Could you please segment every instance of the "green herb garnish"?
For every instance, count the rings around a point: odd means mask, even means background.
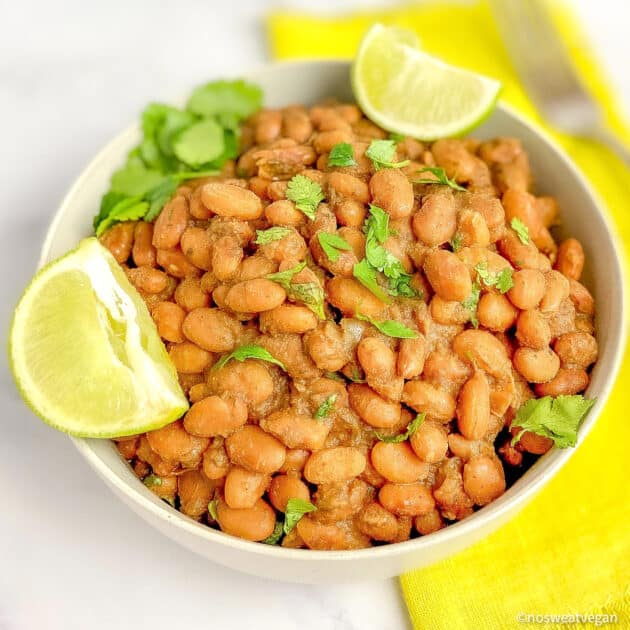
[[[227,115],[233,116],[235,120],[239,121],[248,117],[261,108],[263,95],[262,90],[257,86],[242,80],[218,80],[201,86],[194,90],[187,104],[187,109],[196,114],[203,117],[218,116],[225,123]]]
[[[365,153],[366,156],[372,160],[375,170],[383,168],[401,168],[409,164],[411,160],[406,160],[398,162],[393,162],[396,151],[396,144],[394,140],[374,139],[370,144]]]
[[[460,250],[463,244],[463,239],[462,235],[458,232],[457,231],[449,243],[451,247],[453,252],[456,252]]]
[[[217,508],[217,500],[215,499],[216,500],[211,500],[208,504],[208,511],[213,520],[218,521]]]
[[[284,532],[283,523],[282,521],[276,521],[274,529],[271,535],[265,539],[261,541],[264,544],[273,545],[277,545],[280,541],[282,537]]]
[[[394,320],[377,321],[370,317],[357,312],[355,317],[360,320],[369,322],[382,333],[393,338],[417,338],[418,334],[413,330]]]
[[[349,251],[353,248],[340,236],[336,233],[318,232],[317,236],[318,240],[328,259],[334,262],[338,261],[341,250]]]
[[[389,135],[389,139],[397,143],[401,142],[401,141],[405,140],[406,136],[402,134],[394,132],[390,132]]]
[[[474,268],[482,282],[487,286],[494,286],[503,294],[513,287],[512,271],[509,267],[503,269],[497,274],[490,273],[487,267],[487,262],[483,261],[474,266]]]
[[[305,261],[292,268],[284,271],[266,275],[265,277],[281,285],[287,293],[288,297],[296,301],[302,302],[321,319],[325,319],[324,306],[324,290],[318,282],[296,283],[292,282],[293,277],[307,266]]]
[[[353,266],[353,275],[358,281],[375,295],[378,299],[387,304],[390,302],[390,298],[381,288],[377,281],[376,271],[368,262],[366,258]]]
[[[253,242],[259,245],[263,245],[280,240],[292,232],[291,228],[277,226],[264,230],[256,230],[257,239]]]
[[[467,309],[471,311],[471,318],[470,320],[474,327],[478,328],[479,324],[477,316],[477,309],[480,297],[481,292],[481,288],[478,282],[476,280],[472,285],[472,290],[470,296],[466,300],[462,302],[462,306]]]
[[[328,157],[328,166],[343,167],[356,166],[357,164],[354,158],[353,149],[351,143],[342,142],[333,146]]]
[[[437,167],[427,166],[418,171],[419,173],[428,172],[432,173],[437,179],[433,179],[427,178],[414,181],[414,183],[421,184],[436,184],[445,185],[457,191],[466,191],[466,189],[453,180],[447,177],[444,167]]]
[[[315,218],[316,210],[319,204],[325,198],[322,189],[320,185],[304,175],[298,174],[289,181],[286,193],[287,199],[294,202],[297,209],[301,211],[311,220]]]
[[[223,128],[214,119],[204,119],[182,130],[173,144],[174,154],[180,161],[192,167],[199,167],[221,156],[225,148]]]
[[[307,513],[317,511],[317,507],[311,503],[298,498],[290,498],[287,503],[287,506],[285,511],[284,532],[285,534],[289,534],[302,517]]]
[[[526,245],[530,243],[530,238],[528,228],[517,216],[511,219],[510,225],[516,233],[518,237],[521,242]]]
[[[320,420],[328,416],[328,415],[334,406],[336,401],[338,397],[338,393],[334,393],[329,396],[323,401],[315,412],[313,418]]]
[[[152,473],[143,479],[143,482],[146,487],[151,488],[157,486],[161,486],[163,482],[162,483],[162,478]]]
[[[416,432],[420,425],[424,422],[426,414],[424,413],[419,413],[407,426],[406,430],[404,433],[394,436],[389,436],[383,435],[376,431],[375,432],[376,437],[381,441],[388,443],[400,443],[405,441]]]
[[[221,358],[214,366],[215,369],[219,369],[225,366],[232,359],[242,362],[248,359],[256,359],[272,363],[286,371],[284,364],[280,361],[273,357],[269,351],[262,347],[257,345],[245,345],[238,348],[231,353]]]
[[[526,431],[530,431],[538,435],[551,438],[557,448],[565,448],[576,445],[578,429],[582,421],[595,402],[594,398],[590,400],[581,395],[562,395],[555,398],[548,396],[537,399],[530,399],[519,408],[512,424],[522,430],[512,439],[511,446],[515,445]]]

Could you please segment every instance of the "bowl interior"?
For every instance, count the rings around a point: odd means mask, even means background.
[[[593,372],[588,395],[599,400],[580,430],[580,441],[593,425],[613,383],[619,364],[624,341],[622,279],[618,249],[607,222],[583,177],[543,134],[506,107],[499,105],[489,119],[472,134],[482,139],[505,135],[520,137],[529,155],[538,194],[551,194],[559,200],[563,224],[559,229],[560,236],[573,235],[583,243],[587,259],[584,281],[595,297],[598,307],[596,327],[600,349],[600,358]],[[398,544],[363,550],[334,553],[279,549],[272,546],[254,544],[227,536],[196,523],[167,506],[140,483],[109,441],[75,439],[75,443],[88,462],[140,512],[146,511],[178,528],[184,528],[203,541],[217,543],[263,556],[325,558],[327,562],[351,560],[367,554],[376,557],[405,553],[408,548],[418,551],[468,537],[472,543],[472,532],[522,505],[569,457],[572,450],[553,450],[543,457],[499,499],[467,519],[429,536]],[[52,223],[42,251],[42,263],[57,257],[74,247],[80,239],[93,233],[91,223],[103,193],[107,190],[111,173],[123,163],[127,153],[139,140],[139,129],[134,125],[117,137],[99,153],[77,181],[64,200]],[[264,88],[267,106],[281,106],[292,103],[312,103],[326,97],[352,100],[349,79],[349,65],[344,62],[299,62],[264,66],[243,75]]]

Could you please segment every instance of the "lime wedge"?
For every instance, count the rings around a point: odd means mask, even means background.
[[[465,70],[451,66],[419,50],[414,43],[415,36],[399,28],[391,28],[376,23],[364,37],[352,66],[352,87],[357,103],[371,120],[387,130],[423,140],[431,140],[463,134],[478,124],[492,111],[501,87],[499,82]]]
[[[102,438],[129,435],[159,428],[180,417],[188,407],[188,402],[179,385],[176,372],[159,337],[154,323],[142,299],[109,252],[93,237],[80,242],[79,247],[40,270],[27,288],[15,311],[10,334],[9,354],[14,377],[25,400],[37,415],[53,427],[77,436]]]

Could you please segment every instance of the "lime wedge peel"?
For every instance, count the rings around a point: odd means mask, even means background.
[[[402,35],[405,31],[376,24],[364,36],[352,66],[351,76],[353,91],[358,104],[370,119],[387,130],[427,141],[462,135],[481,123],[492,111],[496,103],[501,87],[499,82],[481,75],[449,65],[438,59],[421,51],[413,42],[413,34]]]
[[[144,302],[110,253],[93,237],[81,242],[77,248],[41,269],[31,281],[17,307],[12,322],[9,345],[10,362],[17,385],[26,402],[45,422],[62,431],[81,437],[119,437],[157,429],[179,418],[188,409],[188,402],[178,382],[177,375]]]

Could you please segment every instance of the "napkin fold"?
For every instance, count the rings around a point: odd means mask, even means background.
[[[606,615],[617,615],[619,627],[630,627],[630,498],[629,487],[630,419],[628,415],[628,389],[630,385],[630,354],[627,350],[618,383],[594,428],[568,463],[532,502],[504,527],[474,546],[446,560],[400,577],[402,589],[414,628],[421,630],[524,627],[573,627],[570,617],[561,622],[529,624],[523,615],[600,615],[599,622],[606,621]],[[267,28],[272,55],[277,58],[352,58],[363,34],[374,21],[411,28],[419,34],[423,49],[449,62],[502,80],[502,98],[536,123],[560,143],[586,175],[606,205],[626,248],[630,247],[630,172],[616,155],[597,142],[558,133],[545,124],[518,80],[499,36],[486,1],[469,4],[428,2],[375,12],[362,12],[331,17],[300,13],[276,12],[267,17]],[[601,105],[608,125],[621,137],[629,140],[617,103],[573,16],[564,5],[553,4],[554,22],[586,86]]]

